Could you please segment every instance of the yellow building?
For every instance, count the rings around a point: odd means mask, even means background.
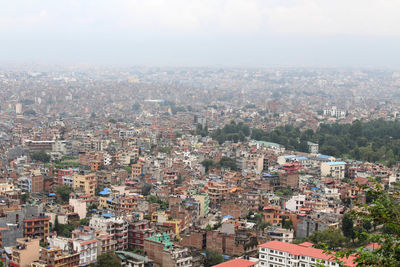
[[[74,190],[83,192],[86,195],[90,196],[94,196],[96,187],[97,181],[96,175],[94,173],[90,174],[81,174],[75,173],[74,176],[73,182],[73,186]]]

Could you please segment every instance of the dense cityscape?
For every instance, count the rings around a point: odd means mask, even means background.
[[[397,213],[397,186],[400,175],[400,72],[386,69],[286,68],[248,68],[108,67],[40,68],[28,67],[12,70],[3,67],[0,72],[0,250],[4,266],[58,267],[65,266],[179,266],[236,266],[354,266],[366,259],[360,251],[384,253],[382,247],[398,229],[397,222],[389,223]],[[374,211],[385,213],[379,205],[382,200],[390,215],[378,217]]]

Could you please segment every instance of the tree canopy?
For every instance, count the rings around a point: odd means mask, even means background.
[[[343,219],[346,226],[344,232],[351,234],[350,220],[352,221],[356,219],[362,224],[354,227],[354,238],[360,241],[360,246],[354,249],[344,250],[334,253],[340,263],[339,259],[356,253],[357,256],[355,260],[358,266],[400,266],[400,207],[398,200],[400,195],[398,191],[387,192],[379,183],[375,182],[375,188],[363,186],[371,197],[371,203],[365,204],[357,203],[357,208],[349,212],[346,219]],[[365,245],[375,243],[374,249],[365,249]]]
[[[233,121],[229,122],[231,123],[225,125],[222,129],[218,129],[211,135],[213,139],[218,141],[221,144],[225,142],[226,141],[231,141],[235,143],[239,141],[244,141],[246,136],[250,136],[250,127],[242,122],[240,122],[237,124]]]
[[[69,196],[71,192],[71,188],[67,185],[62,185],[56,188],[56,193],[62,201],[63,202],[68,202],[69,200]]]
[[[118,267],[122,266],[118,257],[112,252],[109,252],[102,254],[97,257],[97,262],[91,266],[98,267],[106,267],[104,266],[111,267]]]
[[[345,157],[372,162],[380,162],[389,166],[393,165],[396,161],[400,161],[400,121],[391,121],[377,120],[366,122],[362,122],[357,120],[350,124],[322,124],[315,132],[310,129],[303,131],[298,128],[289,125],[278,127],[271,131],[266,132],[260,129],[253,129],[251,136],[252,139],[278,143],[290,150],[294,150],[304,152],[308,152],[307,140],[319,144],[319,153],[330,155],[337,157]]]
[[[39,150],[41,151],[37,151],[32,154],[31,158],[35,161],[39,161],[45,163],[49,162],[51,158],[50,155],[49,155],[43,150]]]

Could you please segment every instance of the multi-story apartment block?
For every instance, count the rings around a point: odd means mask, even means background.
[[[49,234],[49,225],[50,217],[48,216],[44,216],[44,213],[39,216],[34,218],[28,218],[24,219],[24,236],[26,237],[39,238],[42,242],[46,242],[47,238]]]
[[[98,255],[100,255],[104,253],[115,251],[117,242],[114,240],[113,240],[112,236],[106,233],[102,232],[97,232],[99,233],[96,233],[98,241]]]
[[[154,230],[151,229],[150,225],[150,221],[146,220],[140,220],[132,222],[129,223],[128,232],[128,248],[131,249],[139,249],[143,251],[144,247],[144,240],[154,234]]]
[[[344,179],[345,175],[345,171],[346,163],[341,161],[337,161],[335,162],[325,162],[321,163],[321,175],[323,176],[327,176],[339,179],[339,180]]]
[[[38,239],[20,238],[15,241],[17,241],[17,245],[11,248],[11,255],[10,259],[8,263],[8,266],[15,267],[28,267],[34,261],[38,260],[40,256],[40,248],[39,244],[40,240]]]
[[[313,244],[306,242],[298,245],[277,241],[270,241],[259,246],[259,267],[304,267],[327,266],[335,267],[342,266],[334,260],[334,256],[327,254],[321,249],[317,249],[312,247]],[[355,256],[351,256],[348,258],[341,259],[344,263],[346,267],[357,266],[353,261]]]
[[[79,266],[86,266],[97,261],[98,241],[95,236],[95,231],[89,227],[81,227],[73,232],[72,246],[73,250],[80,253],[80,257]]]
[[[220,204],[223,200],[227,199],[229,192],[228,186],[226,184],[217,182],[209,182],[207,186],[208,186],[208,190],[207,191],[210,199],[210,203],[215,206],[220,205]]]
[[[199,201],[200,207],[200,216],[207,216],[209,212],[209,209],[210,199],[207,193],[203,193],[205,194],[201,194],[193,195],[193,197],[198,203]]]
[[[116,250],[124,250],[128,248],[128,222],[123,218],[116,218],[114,217],[110,218],[106,218],[97,216],[93,216],[90,221],[90,226],[97,230],[100,230],[110,235],[110,236],[116,243]]]
[[[89,196],[94,196],[97,182],[96,175],[93,173],[89,174],[85,174],[83,172],[79,173],[75,173],[74,175],[73,186],[75,190],[80,191],[86,195]]]
[[[70,267],[79,266],[80,253],[77,253],[71,250],[72,251],[64,251],[59,248],[53,247],[50,247],[46,248],[41,248],[40,253],[40,259],[37,261],[32,263],[30,267]]]

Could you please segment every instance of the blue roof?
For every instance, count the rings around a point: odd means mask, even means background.
[[[287,155],[289,156],[284,156],[285,159],[291,159],[297,157],[294,155]]]
[[[50,198],[52,196],[56,196],[56,194],[54,193],[49,193]]]
[[[330,157],[331,156],[320,154],[316,157],[321,158],[326,158],[326,159]]]
[[[327,162],[327,164],[331,166],[340,165],[344,165],[347,163],[342,161],[338,161],[336,162]]]
[[[105,201],[112,202],[113,198],[110,198]]]
[[[110,218],[115,217],[115,215],[110,213],[103,213],[102,216],[106,218]]]
[[[308,158],[306,157],[300,157],[296,158],[300,161],[303,160],[308,160]]]
[[[223,217],[223,219],[228,218],[233,219],[234,217],[230,215],[227,215]]]
[[[265,177],[271,178],[278,177],[280,176],[277,174],[271,174],[263,173],[262,176]]]
[[[107,195],[111,193],[111,190],[108,188],[104,188],[103,191],[99,192],[99,195]]]

